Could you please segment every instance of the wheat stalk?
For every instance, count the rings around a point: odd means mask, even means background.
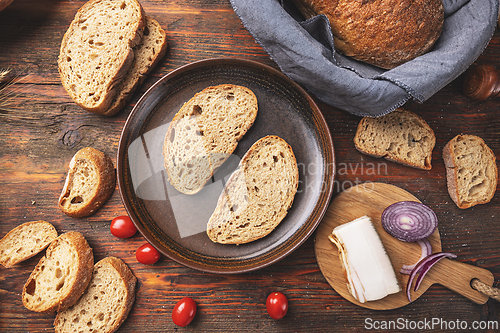
[[[11,105],[15,97],[19,96],[22,88],[18,88],[10,89],[16,81],[18,82],[22,80],[17,80],[18,75],[14,76],[8,76],[11,70],[9,69],[0,69],[0,110],[7,111],[13,111],[7,108],[7,107]]]
[[[0,72],[0,84],[4,80],[8,73],[10,73],[10,69],[1,69]]]

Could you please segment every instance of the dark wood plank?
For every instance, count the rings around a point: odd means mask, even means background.
[[[165,257],[153,266],[144,266],[135,260],[135,249],[146,241],[139,234],[128,240],[120,240],[110,235],[109,226],[113,217],[126,214],[117,190],[98,214],[80,220],[67,217],[57,209],[57,199],[62,188],[69,161],[76,151],[86,146],[92,146],[115,157],[122,128],[130,111],[141,95],[161,77],[182,65],[212,57],[237,57],[257,61],[278,68],[243,26],[227,0],[191,0],[141,1],[146,12],[158,20],[167,32],[169,49],[165,57],[140,87],[126,108],[115,117],[105,118],[85,112],[74,104],[61,86],[57,69],[57,58],[62,37],[77,10],[85,1],[16,0],[0,14],[0,68],[9,67],[23,79],[15,86],[17,94],[9,110],[0,112],[0,237],[22,222],[42,219],[53,223],[60,233],[75,230],[82,232],[94,250],[96,260],[112,255],[122,258],[138,277],[137,300],[120,332],[153,332],[179,330],[171,320],[172,307],[181,297],[190,296],[198,302],[198,312],[194,322],[182,331],[229,332],[262,331],[291,332],[360,331],[373,325],[390,322],[411,325],[435,318],[447,322],[499,321],[500,308],[496,300],[480,306],[441,286],[433,286],[416,301],[402,308],[380,312],[355,306],[338,295],[327,283],[318,267],[314,251],[314,235],[292,254],[276,264],[255,272],[233,275],[208,274],[189,269]],[[317,101],[329,125],[334,140],[337,165],[335,194],[355,184],[370,181],[386,182],[404,188],[435,210],[438,216],[443,250],[456,253],[460,261],[488,269],[493,273],[497,285],[500,278],[500,195],[496,194],[490,204],[459,210],[448,196],[441,153],[445,143],[460,132],[481,135],[499,157],[500,151],[500,99],[477,102],[470,101],[461,92],[462,75],[423,104],[411,102],[405,106],[425,118],[435,131],[437,139],[431,171],[417,170],[360,154],[354,149],[353,140],[359,118]],[[13,268],[0,268],[0,332],[44,332],[52,330],[53,315],[33,313],[22,307],[21,294],[23,285],[41,254]],[[290,302],[289,314],[280,321],[273,320],[266,314],[265,299],[274,290],[284,291]],[[478,63],[500,64],[500,32],[497,31]],[[403,326],[396,331],[413,331]]]

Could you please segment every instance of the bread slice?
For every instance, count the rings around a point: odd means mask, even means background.
[[[78,232],[71,231],[63,234],[53,241],[47,249],[45,256],[41,258],[39,262],[31,274],[23,288],[22,297],[23,304],[28,309],[37,312],[52,313],[56,311],[61,311],[71,306],[78,300],[85,290],[91,278],[94,264],[93,252],[83,235]]]
[[[71,307],[58,313],[54,321],[55,333],[91,332],[108,333],[115,332],[127,317],[135,300],[135,294],[136,278],[128,267],[121,259],[114,257],[107,257],[95,264],[92,277],[87,289],[78,302]]]
[[[75,154],[70,162],[67,177],[61,194],[59,200],[59,208],[68,216],[80,218],[94,214],[110,197],[115,189],[116,179],[116,174],[113,163],[109,157],[102,152],[91,147],[87,147],[80,150]]]
[[[427,170],[431,169],[432,152],[436,141],[434,133],[428,124],[421,117],[414,113],[404,109],[399,108],[388,114],[375,118],[369,117],[365,117],[359,122],[354,139],[354,143],[357,150],[365,154],[377,157],[382,157],[386,159],[412,167]]]
[[[7,268],[17,264],[34,256],[47,247],[58,235],[56,230],[52,224],[44,221],[34,221],[30,222],[27,222],[16,227],[7,233],[0,241],[0,264]]]
[[[218,200],[216,208],[207,225],[207,235],[214,243],[229,244],[244,244],[261,238],[272,232],[286,216],[293,202],[297,190],[299,178],[297,163],[291,146],[280,137],[271,135],[262,138],[252,145],[240,161],[238,169],[232,174]]]
[[[493,197],[496,190],[498,178],[498,174],[496,162],[496,157],[492,150],[488,147],[482,138],[474,135],[457,135],[444,146],[443,151],[443,159],[445,164],[447,176],[447,186],[449,194],[452,199],[459,208],[464,209],[469,208],[475,205],[488,203]]]
[[[63,86],[75,103],[88,111],[102,114],[108,109],[117,93],[117,88],[132,64],[134,57],[133,47],[140,43],[145,24],[145,14],[138,0],[90,0],[79,9],[69,27],[62,40],[58,62],[58,67]]]
[[[206,88],[198,93],[182,106],[171,122],[166,134],[163,147],[164,163],[170,182],[178,191],[187,194],[194,194],[200,191],[212,176],[215,171],[223,164],[235,149],[239,141],[253,124],[257,115],[258,108],[257,99],[254,93],[246,87],[229,84],[225,84]]]
[[[141,42],[134,49],[134,61],[117,89],[118,93],[112,104],[104,114],[106,116],[112,116],[122,109],[132,96],[137,87],[141,84],[152,69],[156,66],[159,61],[165,54],[167,50],[167,41],[165,32],[157,21],[149,17],[146,17],[146,25]]]

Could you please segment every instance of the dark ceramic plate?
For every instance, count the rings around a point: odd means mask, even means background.
[[[211,273],[239,273],[251,271],[270,265],[288,255],[303,243],[313,232],[326,212],[331,197],[334,181],[334,151],[329,129],[319,109],[305,91],[279,71],[256,62],[237,59],[220,58],[200,61],[181,67],[162,78],[143,95],[130,114],[122,132],[117,157],[117,173],[120,193],[127,212],[143,236],[164,255],[191,268]],[[207,87],[226,83],[246,86],[254,92],[258,100],[258,114],[254,124],[242,139],[234,152],[203,190],[194,195],[186,195],[176,191],[168,182],[163,164],[162,147],[165,134],[169,123],[182,105],[196,93]],[[294,202],[286,217],[273,232],[259,240],[238,246],[215,244],[206,236],[206,224],[214,209],[225,182],[243,155],[253,143],[267,135],[279,135],[291,145],[297,158],[300,182]]]

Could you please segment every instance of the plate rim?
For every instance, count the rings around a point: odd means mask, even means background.
[[[333,194],[335,174],[335,158],[333,141],[328,124],[321,111],[310,95],[298,84],[280,71],[268,65],[253,60],[231,57],[217,57],[204,59],[182,65],[158,79],[151,87],[144,92],[129,114],[120,134],[116,160],[118,190],[125,209],[142,236],[165,256],[182,265],[190,268],[208,273],[229,274],[236,274],[254,271],[271,265],[281,260],[293,252],[305,242],[314,232],[320,223],[327,210]],[[124,164],[123,160],[127,154],[125,145],[126,132],[135,116],[140,113],[142,105],[151,93],[161,85],[190,69],[214,65],[221,66],[240,66],[261,68],[272,73],[290,85],[306,98],[315,116],[319,120],[320,128],[324,135],[324,139],[319,141],[326,143],[323,153],[327,153],[331,158],[331,163],[325,160],[325,175],[322,186],[325,194],[320,196],[308,218],[316,214],[314,222],[309,226],[304,234],[295,233],[300,235],[299,239],[290,246],[286,246],[286,242],[265,254],[255,257],[261,259],[256,264],[252,263],[245,265],[241,264],[237,267],[220,265],[219,266],[196,263],[169,248],[164,250],[154,237],[145,234],[141,224],[137,222],[139,218],[132,209],[131,200],[126,194],[125,186]],[[149,108],[146,119],[155,108]],[[202,253],[194,252],[201,257],[206,257]],[[221,256],[216,258],[224,260]],[[253,257],[250,261],[256,260]],[[323,204],[319,205],[321,200]],[[325,187],[325,179],[327,184]]]

